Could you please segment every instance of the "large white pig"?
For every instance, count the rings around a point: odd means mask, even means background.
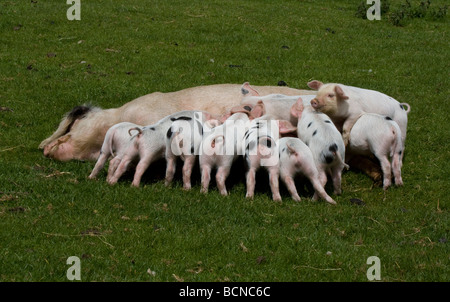
[[[184,89],[179,91],[166,93],[156,92],[139,97],[118,108],[104,109],[91,106],[76,106],[64,116],[57,129],[52,135],[41,142],[39,148],[44,150],[44,155],[57,160],[65,161],[74,159],[83,160],[96,160],[98,156],[107,130],[113,125],[120,122],[131,122],[141,125],[150,125],[171,114],[185,110],[194,110],[210,112],[211,114],[222,115],[229,109],[240,104],[242,84],[216,84],[218,85],[201,86]],[[290,95],[314,94],[314,91],[293,89],[288,87],[268,86],[257,86],[258,91],[262,94],[280,93]]]

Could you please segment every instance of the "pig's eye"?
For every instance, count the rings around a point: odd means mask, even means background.
[[[330,98],[332,98],[336,95],[332,94],[328,94],[329,99]]]

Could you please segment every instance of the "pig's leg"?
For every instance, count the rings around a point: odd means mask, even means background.
[[[327,176],[325,170],[321,169],[323,170],[318,170],[318,179],[322,188],[325,188],[325,186],[327,182]],[[313,196],[313,200],[317,201],[319,198],[318,192],[316,190]]]
[[[90,179],[94,179],[103,168],[109,156],[109,154],[102,152],[99,157],[91,173],[88,177]]]
[[[116,183],[117,183],[118,180],[126,171],[130,162],[132,161],[132,158],[130,156],[126,155],[125,155],[118,166],[113,175],[109,178],[108,183],[112,185]]]
[[[201,193],[206,193],[208,192],[209,182],[210,184],[211,167],[210,165],[204,164],[201,168]]]
[[[380,162],[383,173],[383,189],[385,190],[389,189],[388,188],[391,184],[391,180],[392,176],[391,171],[391,165],[386,155],[381,157],[379,157]]]
[[[131,185],[135,187],[139,187],[141,179],[143,175],[147,169],[153,161],[154,157],[153,155],[148,155],[145,157],[141,158],[141,159],[138,164],[134,175],[133,181]]]
[[[315,194],[316,194],[320,197],[328,202],[328,203],[333,204],[335,205],[336,203],[326,192],[324,188],[321,184],[319,180],[317,178],[311,177],[309,179],[315,190]]]
[[[107,179],[109,179],[115,172],[117,168],[121,161],[121,158],[117,156],[112,159],[111,159],[109,163],[108,174]]]
[[[332,172],[331,170],[332,176],[331,174],[333,184],[334,192],[334,194],[339,195],[342,193],[341,187],[342,171],[343,167],[340,165],[333,167]]]
[[[250,167],[247,173],[246,178],[246,183],[247,189],[246,198],[251,198],[251,200],[254,196],[255,184],[256,180],[255,175],[256,177],[256,168],[252,167]]]
[[[392,160],[392,168],[395,180],[395,184],[398,186],[402,186],[403,184],[401,173],[401,155],[396,152],[393,157]]]
[[[278,166],[274,167],[270,167],[269,170],[269,180],[272,193],[273,200],[276,201],[281,201],[282,199],[279,190],[279,170]]]
[[[299,197],[295,184],[295,183],[293,179],[290,175],[283,175],[285,174],[281,172],[281,178],[284,182],[293,200],[297,201],[301,201],[300,195]]]
[[[225,183],[228,176],[229,175],[231,166],[220,166],[217,171],[216,176],[216,180],[217,186],[221,195],[225,196],[229,193],[227,193],[226,185]]]
[[[177,159],[175,156],[169,155],[166,152],[166,166],[167,164],[166,171],[165,182],[165,186],[169,186],[172,182],[176,169],[176,163]]]
[[[194,155],[186,155],[182,171],[183,177],[183,189],[186,190],[190,190],[191,188],[191,178],[192,170],[195,164],[196,158],[196,156]]]

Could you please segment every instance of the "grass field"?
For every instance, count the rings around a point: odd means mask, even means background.
[[[367,281],[368,256],[380,257],[381,281],[450,281],[449,214],[450,173],[449,160],[450,123],[448,118],[450,54],[448,17],[405,18],[400,27],[389,21],[387,13],[378,21],[369,21],[355,15],[361,1],[216,1],[151,1],[81,0],[81,20],[68,21],[66,1],[0,1],[0,281],[67,281],[67,257],[76,256],[81,259],[81,281]],[[311,79],[342,83],[381,91],[411,105],[403,170],[404,186],[384,191],[363,174],[351,171],[343,175],[343,195],[334,197],[338,206],[312,201],[310,192],[304,189],[301,203],[294,202],[283,188],[283,204],[272,202],[265,175],[260,175],[255,200],[246,200],[242,172],[237,166],[229,185],[231,195],[223,198],[213,186],[208,195],[201,195],[197,173],[192,191],[183,192],[180,177],[171,189],[163,185],[164,163],[153,166],[139,189],[130,187],[132,175],[127,175],[115,186],[107,185],[104,171],[96,182],[86,179],[95,163],[74,161],[65,163],[45,158],[37,145],[55,130],[63,114],[78,104],[89,103],[106,108],[117,107],[137,97],[155,91],[167,92],[207,84],[249,82],[256,85],[275,85],[282,80],[292,87],[307,89],[306,83]],[[403,1],[390,1],[390,10],[401,9]],[[432,1],[429,10],[441,8],[446,1]],[[364,205],[352,203],[353,197],[363,201]],[[419,6],[419,1],[411,0],[412,5]]]

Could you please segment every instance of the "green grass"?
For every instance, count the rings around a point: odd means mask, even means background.
[[[449,70],[449,30],[448,17],[439,20],[413,19],[398,28],[382,17],[382,21],[368,21],[354,16],[360,1],[254,1],[190,1],[188,5],[178,1],[85,1],[81,0],[81,21],[67,21],[65,1],[1,1],[0,9],[0,107],[0,153],[0,281],[66,281],[67,257],[78,256],[81,260],[81,277],[83,281],[230,281],[366,281],[367,257],[378,256],[381,262],[382,281],[449,281],[449,157],[450,124],[448,120]],[[343,195],[335,196],[337,207],[310,200],[311,195],[304,191],[301,203],[294,202],[284,189],[282,205],[271,201],[265,174],[261,175],[254,201],[246,200],[242,172],[237,169],[231,182],[231,196],[222,197],[213,186],[208,196],[199,193],[198,172],[192,192],[183,192],[179,176],[173,188],[165,188],[162,181],[164,164],[153,166],[140,189],[130,188],[131,176],[127,176],[115,186],[107,185],[104,171],[96,182],[86,179],[95,163],[87,162],[58,162],[45,158],[36,146],[55,130],[62,116],[74,106],[88,102],[106,108],[117,107],[137,97],[155,91],[167,92],[205,84],[249,82],[256,85],[276,85],[281,79],[293,87],[304,88],[310,79],[342,83],[382,91],[411,106],[403,171],[404,186],[384,191],[363,174],[350,171],[343,176]],[[351,198],[363,199],[365,206],[351,204]],[[446,1],[432,1],[433,8],[444,5]],[[390,1],[392,10],[401,2]]]

